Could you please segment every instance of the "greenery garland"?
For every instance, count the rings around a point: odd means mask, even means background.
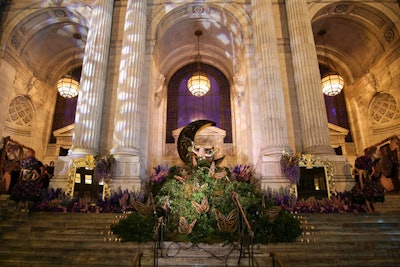
[[[277,242],[293,242],[301,233],[300,222],[284,210],[278,210],[273,217],[269,211],[274,207],[273,203],[263,200],[263,195],[257,183],[258,181],[252,177],[251,170],[247,165],[239,165],[229,168],[216,166],[212,164],[203,162],[200,166],[171,167],[166,173],[166,165],[156,167],[148,182],[146,194],[154,196],[154,209],[162,212],[165,224],[164,240],[198,243],[233,242],[239,240],[241,227],[245,227],[244,221],[248,220],[254,233],[254,242],[262,243]],[[139,242],[154,240],[154,232],[149,232],[147,227],[149,218],[139,216],[134,211],[118,223],[111,226],[112,231],[124,241],[132,241]],[[232,197],[234,191],[246,216],[242,217]],[[127,221],[135,221],[136,227],[126,227]],[[158,228],[154,224],[152,229]],[[153,219],[154,223],[158,220]]]

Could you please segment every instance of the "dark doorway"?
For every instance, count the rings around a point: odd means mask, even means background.
[[[312,169],[308,169],[305,167],[300,167],[300,178],[299,183],[297,187],[298,195],[299,198],[306,199],[313,197],[317,199],[324,199],[328,198],[329,194],[328,193],[328,189],[326,179],[325,167],[313,167]]]
[[[80,167],[76,169],[76,171],[74,189],[74,198],[79,198],[90,199],[96,201],[101,197],[103,190],[103,185],[99,185],[94,179],[94,170],[87,169],[83,167]]]

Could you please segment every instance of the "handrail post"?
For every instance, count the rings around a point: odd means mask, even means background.
[[[136,267],[136,263],[140,263],[139,264],[138,266],[140,267],[141,265],[141,259],[143,256],[143,252],[140,250],[138,250],[135,254],[135,255],[132,261],[132,267]]]
[[[276,261],[279,267],[284,267],[284,265],[280,258],[279,254],[275,252],[270,252],[270,256],[272,259],[272,266],[275,267],[275,263]]]
[[[241,205],[237,196],[237,192],[233,191],[232,194],[232,198],[234,202],[238,208],[242,217],[242,218],[246,225],[250,240],[250,244],[248,246],[249,261],[249,265],[250,267],[254,266],[254,262],[253,245],[254,232],[252,231],[251,226]],[[238,263],[240,263],[240,260],[242,256],[242,244],[243,240],[241,236],[241,250]]]

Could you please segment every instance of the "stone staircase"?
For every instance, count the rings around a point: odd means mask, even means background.
[[[143,251],[141,266],[273,266],[270,253],[275,252],[279,255],[285,267],[361,266],[388,267],[400,266],[400,198],[400,194],[387,194],[385,204],[375,204],[376,212],[372,214],[297,214],[302,224],[303,234],[296,242],[253,246],[254,262],[250,262],[247,255],[239,260],[240,249],[237,244],[216,245],[163,242],[158,261],[154,261],[154,243],[139,244],[135,243],[122,243],[110,233],[109,226],[121,218],[122,214],[68,213],[53,213],[39,212],[23,213],[15,211],[16,205],[5,195],[0,195],[0,266],[20,266],[39,267],[56,266],[60,267],[101,266],[132,266],[132,260],[137,251]]]

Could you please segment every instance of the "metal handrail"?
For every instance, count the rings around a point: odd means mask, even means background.
[[[272,259],[272,265],[273,267],[277,266],[274,264],[277,263],[279,267],[284,267],[284,265],[278,253],[274,252],[270,252],[270,255]]]
[[[250,267],[254,266],[254,262],[253,245],[254,232],[253,231],[244,211],[237,196],[237,194],[234,190],[232,193],[232,198],[234,202],[238,208],[242,216],[242,218],[245,224],[246,225],[250,240],[250,243],[248,247],[249,265]],[[241,257],[245,255],[243,253],[242,255],[242,250],[243,240],[241,236],[241,249],[238,263],[240,263]]]
[[[135,253],[135,255],[132,261],[132,267],[136,267],[137,262],[139,267],[141,266],[141,259],[143,256],[143,252],[139,250]]]

